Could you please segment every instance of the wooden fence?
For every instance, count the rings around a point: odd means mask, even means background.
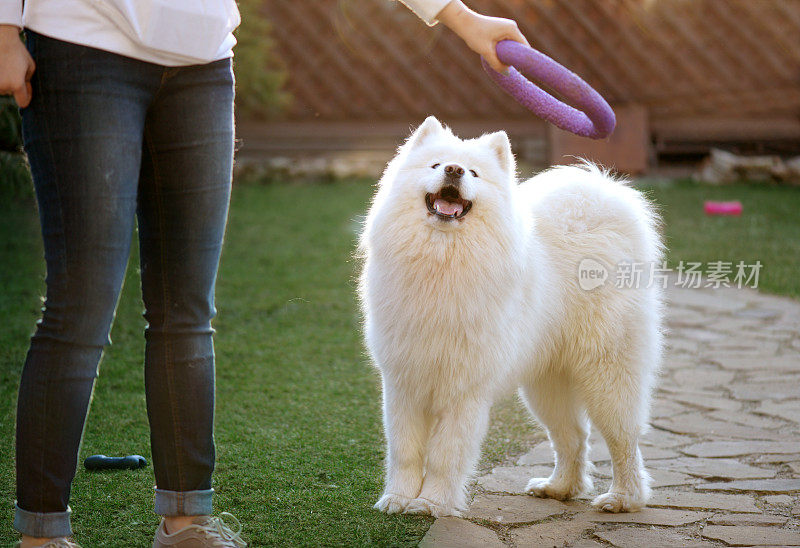
[[[480,12],[516,19],[531,44],[581,75],[615,105],[633,105],[646,108],[650,138],[658,150],[679,149],[701,142],[800,142],[800,0],[472,0],[467,3]],[[483,73],[476,55],[442,25],[429,29],[399,3],[391,0],[265,0],[263,9],[272,22],[278,49],[289,71],[288,89],[295,99],[282,124],[286,133],[287,123],[309,127],[324,123],[404,128],[432,113],[449,122],[476,121],[492,125],[529,124],[531,135],[542,135],[542,125],[497,89]]]

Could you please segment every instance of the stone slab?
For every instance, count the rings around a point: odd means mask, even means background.
[[[575,542],[571,544],[571,548],[604,548],[605,545],[590,539],[580,539]]]
[[[531,465],[554,464],[554,453],[551,445],[549,441],[540,442],[540,443],[523,455],[517,460],[517,465]]]
[[[539,444],[522,456],[517,461],[517,465],[522,466],[545,465],[554,463],[554,453],[550,442],[546,441]],[[589,460],[594,463],[610,462],[611,458],[607,446],[604,440],[595,438],[590,441]],[[642,444],[640,448],[644,459],[662,459],[671,458],[679,456],[678,452],[673,450],[650,445],[646,445]]]
[[[695,477],[675,471],[660,469],[649,469],[651,480],[651,488],[657,488],[670,486],[691,485],[698,481]],[[610,464],[605,464],[596,466],[594,475],[606,478],[612,478],[612,468]]]
[[[669,470],[651,469],[649,471],[651,478],[651,487],[655,488],[684,485],[690,485],[695,483],[698,481],[695,477],[682,473]]]
[[[687,412],[688,408],[685,406],[677,402],[658,397],[656,398],[651,407],[651,417],[656,418],[660,418],[669,417]]]
[[[776,402],[768,400],[762,402],[757,406],[756,410],[761,413],[770,414],[776,411],[800,410],[800,395],[798,399],[781,402]]]
[[[595,512],[585,516],[591,521],[602,523],[628,523],[644,525],[679,526],[700,521],[714,515],[709,512],[703,512],[684,510],[653,508],[645,508],[639,512],[627,513],[603,513]]]
[[[676,459],[649,460],[645,463],[648,468],[672,470],[707,479],[760,479],[773,478],[778,472],[774,470],[761,468],[742,463],[734,459],[726,458],[699,458],[681,457]]]
[[[778,356],[756,357],[744,357],[720,355],[713,357],[714,361],[720,364],[724,369],[733,370],[744,370],[748,371],[758,369],[774,371],[795,371],[800,369],[800,365],[796,356]]]
[[[732,526],[708,525],[702,529],[702,536],[709,539],[719,540],[731,546],[772,546],[776,545],[793,546],[800,546],[800,530],[779,529],[770,527],[748,526]]]
[[[775,309],[782,315],[786,314],[790,315],[797,314],[797,302],[791,298],[777,295],[748,291],[747,299],[750,307]]]
[[[793,503],[793,498],[788,495],[774,495],[770,496],[767,496],[762,499],[768,504],[775,505],[789,505]]]
[[[750,400],[761,401],[765,399],[777,400],[777,401],[796,398],[798,397],[798,387],[796,384],[783,382],[774,382],[758,383],[751,382],[747,383],[739,383],[731,384],[729,387],[734,397],[741,400]]]
[[[800,479],[784,478],[778,478],[774,479],[743,480],[702,484],[695,485],[695,489],[703,491],[755,492],[776,493],[789,493],[800,492]]]
[[[700,309],[712,319],[720,312],[732,312],[746,308],[747,303],[739,299],[729,299],[723,298],[722,292],[718,290],[679,287],[671,290],[666,293],[666,299],[669,305],[676,305],[680,306]]]
[[[443,517],[436,520],[429,529],[419,544],[419,548],[504,548],[505,544],[501,541],[494,531],[463,519],[451,517]]]
[[[673,448],[688,445],[697,441],[693,437],[677,434],[656,428],[652,428],[642,436],[640,444],[642,448],[649,446],[664,448]]]
[[[783,464],[789,461],[800,460],[800,453],[786,454],[771,454],[767,453],[756,457],[753,461],[754,464]]]
[[[537,498],[527,495],[477,495],[473,501],[465,517],[471,519],[481,519],[498,523],[513,524],[535,522],[553,516],[565,513],[571,507],[562,502],[554,499]]]
[[[667,308],[666,322],[670,329],[681,328],[700,328],[705,326],[708,322],[707,316],[698,311],[689,309],[685,309],[674,307]]]
[[[675,371],[673,378],[675,382],[682,386],[687,387],[689,386],[706,388],[714,386],[725,385],[731,382],[735,376],[735,372],[719,369],[715,367],[696,367],[692,368],[687,368]]]
[[[714,361],[720,356],[735,357],[742,357],[759,358],[765,356],[775,356],[780,346],[780,341],[777,339],[751,338],[743,337],[736,333],[733,337],[718,341],[713,341],[704,346],[702,354],[704,358]]]
[[[534,477],[549,477],[552,471],[552,466],[519,466],[497,467],[492,470],[491,473],[477,479],[477,484],[486,491],[491,492],[498,492],[516,494],[524,494],[528,481]]]
[[[609,451],[604,440],[600,439],[598,440],[590,440],[589,460],[593,463],[604,462],[609,462],[611,459]]]
[[[789,518],[780,515],[758,514],[734,514],[730,515],[725,515],[715,516],[706,521],[710,525],[735,525],[758,526],[780,526],[785,525]]]
[[[526,547],[564,546],[572,543],[578,539],[588,530],[592,529],[592,524],[584,520],[579,519],[570,521],[558,520],[514,529],[511,538],[515,546]]]
[[[723,341],[729,336],[725,333],[706,328],[676,328],[671,331],[671,334],[675,337],[686,338],[705,344],[715,341]]]
[[[739,411],[743,405],[740,402],[718,394],[713,394],[693,392],[678,392],[669,396],[673,401],[707,409],[729,411]]]
[[[654,459],[665,459],[678,457],[679,453],[677,451],[660,447],[653,445],[648,445],[640,444],[640,450],[645,460]],[[604,439],[591,444],[589,459],[592,463],[607,462],[611,460],[610,454]]]
[[[749,372],[745,372],[746,381],[758,383],[779,382],[800,386],[800,369],[793,371],[772,371],[756,370]],[[800,356],[798,356],[798,360],[800,360]]]
[[[782,312],[778,309],[753,307],[739,310],[734,313],[735,316],[759,319],[772,319],[780,316]]]
[[[800,424],[800,409],[787,409],[783,411],[773,411],[772,413],[768,413],[769,415],[773,415],[794,423],[796,424]]]
[[[652,445],[640,444],[640,450],[645,461],[652,459],[665,459],[678,457],[681,455],[676,450],[664,448]]]
[[[788,326],[779,323],[777,324],[772,324],[764,326],[763,330],[758,333],[759,338],[777,341],[781,343],[789,342],[791,347],[795,343],[791,343],[792,339],[797,335],[797,330],[793,330]],[[798,347],[792,347],[796,349]]]
[[[696,412],[654,420],[653,424],[658,427],[675,433],[701,436],[718,439],[723,438],[736,438],[752,440],[779,440],[783,438],[779,433],[760,428],[756,428],[735,423],[717,420],[709,417],[705,413]]]
[[[761,511],[755,504],[754,498],[749,495],[736,495],[670,491],[659,491],[652,492],[648,503],[649,507],[659,507],[678,508],[696,510],[723,510],[744,513],[760,513]]]
[[[733,344],[745,344],[753,340],[742,336],[743,333],[757,332],[765,325],[761,319],[738,316],[730,316],[716,319],[710,326],[715,330],[727,332],[730,335],[732,335]],[[766,353],[762,351],[762,355]]]
[[[791,400],[778,403],[770,401],[765,401],[760,404],[756,411],[759,413],[765,414],[782,418],[789,421],[800,424],[800,400]]]
[[[758,455],[767,453],[772,454],[792,454],[798,452],[798,445],[796,442],[776,441],[713,441],[696,444],[682,449],[680,451],[690,456],[705,457],[729,457],[749,455]]]
[[[659,529],[646,529],[630,527],[607,531],[595,532],[596,536],[619,548],[650,548],[661,547],[703,548],[714,546],[714,544],[700,539],[694,538],[688,534],[678,531]]]
[[[707,413],[708,416],[714,419],[724,421],[728,421],[755,428],[766,429],[778,429],[786,425],[784,422],[777,419],[762,415],[758,415],[747,412],[730,413],[725,411],[715,410]],[[800,416],[800,411],[797,415]]]
[[[696,355],[700,345],[695,341],[691,341],[684,339],[668,339],[666,342],[665,354],[662,360],[662,369],[667,370],[677,370],[682,369],[696,363]]]

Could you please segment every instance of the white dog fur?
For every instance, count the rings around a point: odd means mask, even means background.
[[[359,243],[364,262],[359,288],[367,347],[382,376],[384,421],[387,443],[385,491],[375,507],[387,513],[418,513],[436,516],[457,515],[467,507],[466,483],[478,459],[491,404],[500,392],[517,388],[530,411],[546,429],[557,457],[551,477],[530,479],[526,492],[540,497],[571,498],[591,488],[588,459],[588,418],[605,438],[612,458],[613,478],[609,492],[594,498],[594,507],[609,512],[636,511],[646,504],[649,480],[637,443],[647,424],[649,399],[661,356],[661,295],[657,284],[648,285],[646,272],[639,288],[616,287],[613,279],[588,292],[579,287],[578,264],[588,257],[612,269],[621,262],[660,264],[662,252],[657,215],[642,194],[591,165],[552,168],[519,185],[515,178],[515,161],[505,132],[462,141],[431,116],[405,142],[382,176]],[[446,179],[443,168],[462,165],[461,197],[474,203],[462,219],[444,220],[426,207],[425,196],[440,191]]]

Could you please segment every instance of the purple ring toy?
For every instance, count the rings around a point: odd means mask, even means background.
[[[562,129],[578,135],[596,139],[605,138],[613,132],[616,122],[614,112],[604,98],[577,75],[537,50],[515,41],[504,40],[497,43],[496,52],[501,62],[511,66],[507,76],[493,70],[482,57],[481,61],[484,68],[492,79],[518,102],[542,118]],[[557,99],[530,81],[526,76],[543,83],[560,93],[575,106],[571,106]]]

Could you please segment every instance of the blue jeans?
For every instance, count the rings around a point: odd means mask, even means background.
[[[212,476],[215,457],[213,434],[214,396],[214,357],[211,321],[215,313],[214,287],[229,204],[233,151],[233,78],[230,58],[204,65],[169,68],[27,32],[27,45],[36,63],[32,104],[22,112],[24,139],[36,189],[47,268],[45,305],[26,358],[19,391],[17,422],[17,502],[15,528],[23,534],[40,537],[70,535],[69,506],[70,486],[76,471],[79,446],[103,347],[110,342],[109,334],[129,255],[135,224],[138,220],[142,290],[146,319],[145,386],[156,487],[156,512],[165,515],[211,514]]]

